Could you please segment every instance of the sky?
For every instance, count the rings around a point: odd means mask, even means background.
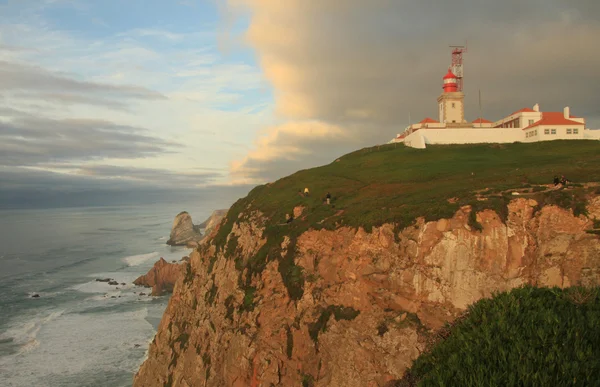
[[[0,199],[26,193],[184,191],[239,187],[241,193],[253,185],[275,180],[297,170],[325,164],[352,150],[387,142],[411,122],[436,116],[441,80],[450,63],[450,45],[468,43],[465,66],[466,119],[479,117],[478,95],[481,90],[483,118],[497,120],[518,109],[539,103],[542,111],[560,111],[568,105],[574,115],[585,117],[590,128],[600,128],[600,51],[592,49],[600,38],[600,3],[596,0],[454,0],[0,0]]]

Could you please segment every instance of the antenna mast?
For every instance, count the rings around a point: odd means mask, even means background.
[[[465,46],[455,46],[453,45],[449,46],[452,50],[452,63],[451,67],[452,73],[456,76],[457,80],[457,91],[462,92],[463,90],[463,53],[467,53],[467,47],[465,43]]]

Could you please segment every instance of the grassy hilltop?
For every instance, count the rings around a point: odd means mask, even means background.
[[[600,141],[566,140],[525,144],[521,143],[505,144],[452,145],[431,146],[423,150],[392,144],[363,149],[346,155],[327,165],[297,172],[273,183],[258,186],[232,207],[228,225],[223,230],[221,237],[227,236],[236,218],[235,214],[250,208],[259,210],[272,220],[273,225],[285,222],[285,215],[298,205],[306,207],[303,217],[294,221],[288,228],[288,234],[309,228],[332,227],[342,225],[370,228],[388,222],[395,223],[400,227],[409,226],[419,215],[431,220],[451,216],[461,205],[470,204],[478,209],[492,208],[504,213],[506,201],[514,197],[503,191],[522,188],[538,192],[535,199],[550,201],[576,210],[584,189],[575,189],[542,194],[543,187],[535,186],[552,183],[554,175],[564,175],[574,182],[600,182]],[[333,196],[333,206],[322,205],[327,191]],[[297,193],[307,186],[312,194],[306,198]],[[477,195],[485,197],[487,201],[477,201]],[[455,203],[447,202],[451,198],[458,198]]]

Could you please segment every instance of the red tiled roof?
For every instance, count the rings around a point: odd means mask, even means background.
[[[523,129],[524,130],[542,125],[584,125],[583,123],[564,118],[564,112],[542,112],[542,118],[538,121],[534,123]]]
[[[510,116],[514,115],[518,113],[525,112],[534,112],[536,111],[530,108],[524,108],[519,110],[518,110],[514,112],[511,114],[510,115]]]
[[[434,123],[439,123],[439,121],[437,121],[431,118],[428,117],[419,122],[419,124]]]
[[[493,122],[486,119],[482,118],[478,118],[471,123],[491,123]]]

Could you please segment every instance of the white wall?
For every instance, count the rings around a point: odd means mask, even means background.
[[[575,125],[564,126],[550,125],[541,125],[538,127],[538,133],[541,141],[555,140],[560,139],[584,139],[584,129],[583,125],[579,126]],[[576,134],[573,133],[573,129],[578,129],[578,133]],[[556,134],[552,134],[552,129],[556,129]],[[571,129],[571,134],[567,134],[567,129]],[[550,130],[550,134],[546,134],[546,130]]]
[[[452,144],[487,143],[511,143],[517,141],[523,141],[525,135],[521,129],[507,128],[484,128],[482,129],[468,128],[463,129],[459,128],[453,128],[449,129],[421,129],[413,133],[406,137],[404,143],[408,146],[416,147],[412,143],[421,145],[421,139],[426,144]]]
[[[584,132],[584,138],[587,139],[591,139],[600,140],[600,129],[594,129],[596,130],[589,129],[585,129]]]

